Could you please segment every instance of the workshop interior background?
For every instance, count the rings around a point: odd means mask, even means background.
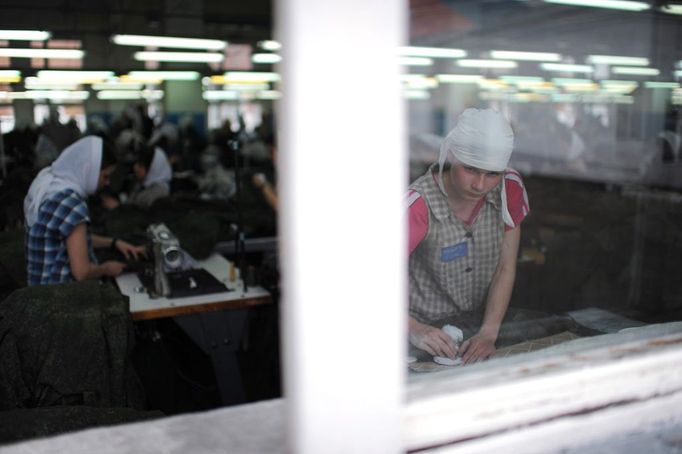
[[[630,2],[631,10],[581,6],[540,0],[413,0],[409,2],[409,46],[403,50],[403,85],[408,114],[410,182],[436,160],[441,138],[451,129],[459,113],[468,107],[494,107],[509,116],[517,138],[510,166],[522,173],[530,198],[531,214],[523,224],[516,284],[511,304],[523,320],[537,321],[533,339],[570,332],[579,337],[606,331],[610,328],[568,315],[596,308],[636,325],[682,320],[682,87],[682,8],[674,2],[652,1]],[[234,158],[224,146],[232,135],[240,132],[251,147],[251,158],[241,162],[248,176],[261,171],[276,182],[275,168],[267,151],[277,129],[276,100],[280,95],[275,78],[255,90],[238,91],[218,79],[230,67],[266,72],[276,71],[275,57],[253,62],[251,54],[278,55],[276,50],[262,48],[262,43],[273,39],[272,4],[267,0],[228,2],[217,0],[88,1],[84,0],[1,0],[0,28],[49,30],[53,36],[52,47],[83,48],[87,57],[72,68],[113,71],[117,76],[141,69],[194,70],[201,76],[192,82],[170,81],[146,84],[137,101],[104,99],[91,84],[61,91],[62,98],[54,97],[50,89],[33,87],[29,78],[44,69],[65,69],[42,59],[22,60],[0,56],[0,118],[4,147],[0,191],[0,292],[2,299],[24,286],[22,200],[34,175],[50,156],[36,155],[37,138],[53,107],[75,136],[96,128],[117,129],[133,105],[143,105],[155,128],[169,122],[177,128],[179,162],[171,200],[147,213],[129,213],[125,221],[93,210],[103,232],[123,234],[132,226],[145,226],[151,216],[168,221],[186,246],[200,256],[209,253],[215,244],[232,241],[238,213],[233,201]],[[72,426],[41,427],[46,432],[203,410],[220,406],[209,359],[169,320],[135,325],[135,367],[143,385],[148,413],[75,414],[72,409],[53,418],[72,421]],[[249,255],[247,264],[254,281],[272,291],[274,304],[251,311],[247,336],[239,357],[249,402],[280,396],[278,269],[276,249]],[[152,63],[132,60],[132,50],[109,41],[113,33],[185,36],[228,40],[232,49],[225,63]],[[276,213],[247,186],[241,206],[247,238],[277,237]],[[10,441],[37,434],[35,413],[0,412],[0,441]],[[372,99],[357,99],[358,108],[372,108]],[[353,118],[339,130],[353,134]],[[65,91],[88,93],[68,99]],[[0,50],[15,43],[0,40]],[[42,94],[19,95],[37,90]]]

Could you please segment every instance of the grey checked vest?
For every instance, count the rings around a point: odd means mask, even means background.
[[[500,210],[501,184],[486,195],[486,202],[480,211],[473,225],[467,226],[453,214],[431,173],[437,168],[432,165],[428,172],[409,186],[424,198],[429,210],[429,228],[426,236],[409,257],[409,310],[411,316],[422,322],[429,322],[481,308],[485,302],[492,277],[498,263],[504,231],[504,225]]]

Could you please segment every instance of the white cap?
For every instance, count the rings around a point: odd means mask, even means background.
[[[471,108],[466,110],[461,114],[455,127],[446,137],[441,145],[439,163],[441,168],[447,158],[447,153],[452,153],[456,159],[467,165],[489,171],[502,171],[506,169],[509,160],[513,149],[514,134],[506,118],[500,113],[491,109],[479,109]]]

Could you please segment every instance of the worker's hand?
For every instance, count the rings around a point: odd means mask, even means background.
[[[115,277],[121,274],[126,267],[126,264],[121,262],[115,261],[107,261],[101,264],[104,270],[104,274],[107,276]]]
[[[129,243],[122,240],[117,240],[115,245],[117,250],[122,253],[127,260],[132,260],[130,259],[138,260],[143,257],[147,259],[147,251],[145,246],[135,246]]]
[[[107,195],[101,195],[101,199],[102,205],[105,209],[110,210],[112,210],[120,206],[120,203],[118,199],[114,197]]]
[[[415,322],[411,327],[409,331],[409,340],[412,345],[434,356],[440,356],[455,359],[457,352],[457,348],[452,338],[440,329],[417,322]]]
[[[267,180],[264,174],[262,173],[257,173],[252,176],[252,183],[257,189],[261,189],[267,184]]]
[[[495,346],[496,336],[480,332],[463,342],[460,348],[460,353],[464,364],[468,364],[486,360],[492,356],[496,351]]]

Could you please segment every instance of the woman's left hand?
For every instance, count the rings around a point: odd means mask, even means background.
[[[145,246],[135,246],[129,243],[122,240],[117,240],[115,244],[116,249],[123,254],[126,259],[129,260],[133,259],[138,260],[143,257],[147,259],[147,251]]]

